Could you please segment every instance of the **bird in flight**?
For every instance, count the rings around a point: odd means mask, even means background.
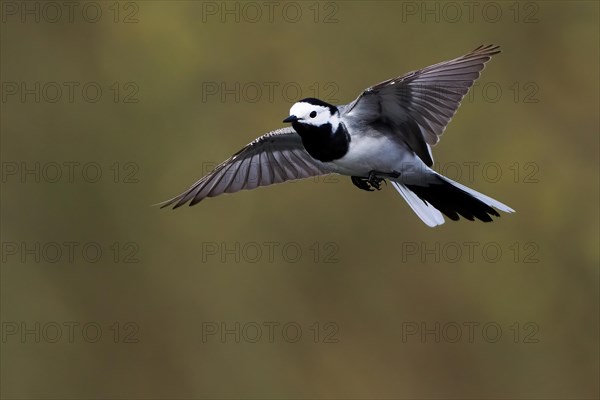
[[[463,218],[488,222],[501,215],[495,210],[511,213],[515,211],[502,203],[454,181],[434,171],[431,147],[436,144],[470,88],[492,56],[500,52],[498,45],[479,46],[468,54],[387,80],[365,90],[352,103],[336,106],[314,98],[303,99],[292,106],[288,117],[282,121],[292,125],[264,134],[247,145],[179,195],[161,204],[161,208],[170,206],[177,208],[187,203],[192,206],[207,198],[293,180],[334,173],[349,176],[354,186],[367,191],[381,190],[381,182],[388,180],[426,225],[433,227],[444,223],[444,215],[452,220]]]

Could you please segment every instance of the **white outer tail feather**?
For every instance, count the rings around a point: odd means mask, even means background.
[[[402,196],[416,214],[421,218],[424,223],[430,227],[434,227],[443,224],[445,220],[441,212],[425,201],[421,199],[413,192],[404,185],[394,181],[390,181],[394,187]]]

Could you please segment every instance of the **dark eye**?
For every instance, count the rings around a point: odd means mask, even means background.
[[[316,117],[317,113],[316,111],[312,111],[309,116],[312,118],[315,118]]]

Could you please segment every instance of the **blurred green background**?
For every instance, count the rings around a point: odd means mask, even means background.
[[[352,1],[348,2],[245,3],[152,1],[77,3],[71,13],[67,6],[2,1],[1,37],[2,264],[1,269],[1,396],[9,398],[599,398],[599,162],[599,8],[597,2],[480,2],[473,10],[461,3]],[[358,190],[344,177],[295,182],[208,200],[195,207],[169,211],[150,206],[182,191],[213,166],[262,133],[279,127],[294,100],[315,95],[329,101],[348,103],[370,84],[463,54],[487,42],[502,46],[434,149],[438,170],[517,209],[491,224],[449,221],[435,230],[425,226],[390,186],[375,194]]]

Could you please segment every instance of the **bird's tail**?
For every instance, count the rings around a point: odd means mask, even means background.
[[[499,217],[498,213],[495,209],[509,213],[515,212],[514,210],[502,203],[452,180],[436,173],[432,180],[425,185],[409,184],[404,184],[392,181],[393,185],[424,223],[431,227],[443,224],[444,220],[443,214],[452,220],[459,220],[460,216],[469,220],[478,219],[485,222],[492,222],[492,216]]]

